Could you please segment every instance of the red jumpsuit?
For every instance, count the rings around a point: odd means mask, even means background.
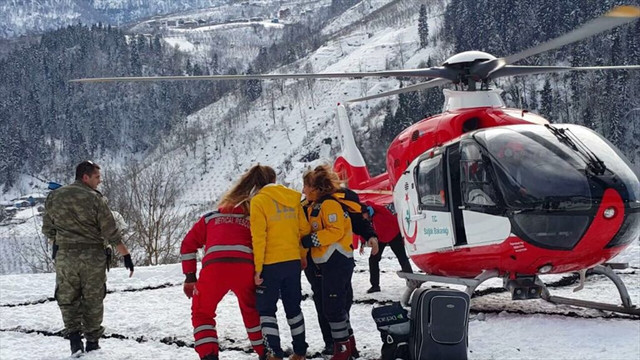
[[[201,358],[212,353],[218,355],[219,347],[215,318],[217,305],[228,291],[233,291],[237,297],[243,319],[252,347],[259,356],[263,356],[265,349],[262,338],[259,315],[256,309],[256,300],[254,278],[254,268],[251,235],[248,217],[242,213],[241,207],[231,210],[221,209],[203,216],[186,235],[181,246],[181,255],[183,274],[195,273],[197,269],[197,250],[205,246],[205,254],[202,260],[202,268],[193,293],[192,306],[192,323],[194,328],[195,348]]]

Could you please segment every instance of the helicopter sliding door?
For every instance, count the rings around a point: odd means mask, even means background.
[[[418,235],[418,239],[416,249],[423,252],[430,252],[434,250],[449,249],[453,248],[454,238],[453,229],[446,194],[447,177],[446,172],[447,166],[444,155],[436,155],[429,158],[419,160],[414,170],[417,200],[417,215],[410,218],[409,221],[414,221]]]
[[[449,147],[448,156],[450,171],[450,187],[453,200],[451,207],[454,215],[453,221],[456,231],[456,245],[470,245],[498,243],[503,241],[511,234],[511,224],[507,217],[501,216],[504,208],[498,195],[489,170],[490,161],[483,157],[480,146],[474,141],[470,139],[465,139],[459,144]]]

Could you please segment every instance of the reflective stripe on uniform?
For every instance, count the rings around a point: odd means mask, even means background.
[[[338,340],[349,338],[348,323],[345,319],[344,321],[336,322],[329,322],[329,323],[331,330],[331,334],[333,339]]]
[[[313,257],[314,263],[319,264],[321,264],[327,262],[331,256],[335,251],[337,251],[343,255],[348,258],[353,258],[353,251],[346,252],[340,243],[334,243],[330,245],[329,245],[323,256]]]
[[[205,255],[209,255],[210,253],[222,251],[237,251],[251,254],[252,253],[253,253],[251,248],[247,246],[243,245],[214,245],[207,249]]]
[[[250,328],[246,328],[247,332],[249,333],[256,332],[261,330],[261,326],[259,324],[258,326]]]
[[[290,329],[292,337],[293,336],[294,336],[302,334],[305,332],[305,326],[303,322],[300,326],[293,328]]]
[[[195,341],[195,345],[196,347],[207,343],[218,343],[218,339],[214,337],[206,337]]]
[[[223,217],[242,218],[246,218],[247,216],[243,214],[232,214],[216,213],[212,213],[212,214],[205,217],[205,223],[207,223],[211,220],[218,217]]]
[[[252,346],[253,346],[263,345],[263,340],[261,339],[257,339],[259,340],[251,340],[250,342]]]
[[[196,327],[194,330],[194,335],[201,331],[208,330],[216,331],[216,327],[212,325],[203,325]]]
[[[300,321],[303,320],[303,315],[301,312],[300,314],[290,319],[287,319],[289,325],[291,325],[295,324]]]
[[[260,316],[260,320],[261,324],[268,323],[272,323],[277,325],[277,321],[276,317],[268,316]]]
[[[279,337],[279,330],[276,326],[276,328],[268,327],[263,327],[262,330],[263,335],[270,335]]]
[[[194,260],[198,259],[197,258],[197,253],[187,253],[185,254],[181,254],[181,261]]]

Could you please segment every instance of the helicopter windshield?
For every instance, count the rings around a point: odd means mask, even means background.
[[[563,125],[563,127],[569,130],[574,134],[594,153],[600,158],[607,168],[611,170],[625,185],[629,193],[629,205],[632,207],[640,207],[640,182],[637,175],[633,172],[632,167],[625,156],[620,153],[615,146],[606,139],[597,133],[585,127],[574,125]]]
[[[474,137],[489,154],[497,179],[498,187],[502,194],[507,207],[522,209],[566,210],[588,210],[592,205],[589,183],[584,170],[586,165],[583,159],[571,149],[560,143],[558,139],[544,127],[533,125],[517,125],[506,127],[487,129],[476,133]]]

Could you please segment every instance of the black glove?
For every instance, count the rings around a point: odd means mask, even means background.
[[[125,268],[126,268],[132,272],[134,271],[134,265],[132,261],[130,253],[126,255],[124,255],[124,262]]]
[[[302,246],[305,248],[317,247],[321,246],[316,233],[312,233],[303,237],[301,240]]]
[[[52,246],[52,259],[55,260],[58,250],[59,246],[54,242]]]
[[[106,247],[105,249],[106,263],[106,268],[108,272],[110,269],[110,264],[112,256],[112,251],[110,247]]]

